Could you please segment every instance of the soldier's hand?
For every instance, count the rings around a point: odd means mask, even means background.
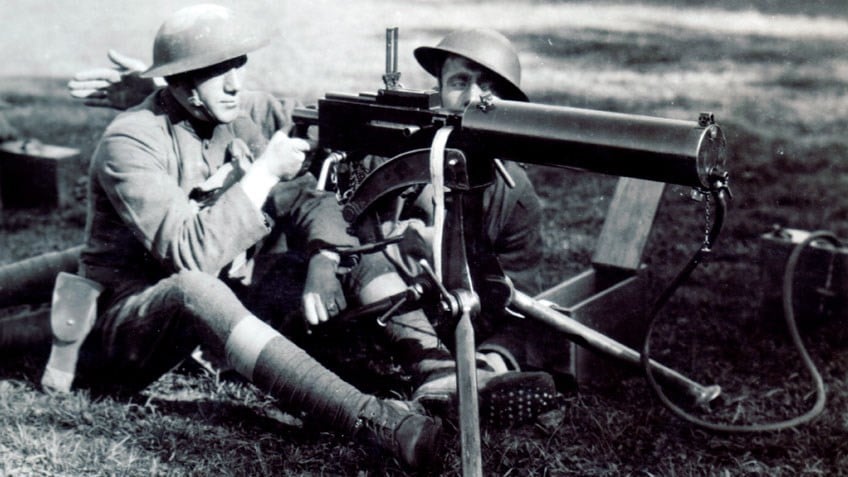
[[[266,168],[268,172],[284,181],[292,179],[301,171],[307,153],[312,147],[311,143],[303,139],[289,137],[285,133],[278,131],[271,139],[262,155],[257,159],[256,163]]]
[[[338,261],[322,253],[313,255],[309,262],[302,301],[304,315],[308,324],[314,326],[324,322],[336,315],[347,306],[341,284],[336,276]]]
[[[84,105],[96,107],[105,107],[124,110],[139,103],[159,86],[153,78],[142,78],[138,75],[147,68],[143,61],[123,55],[114,50],[108,50],[108,56],[113,64],[113,68],[97,68],[76,73],[68,84],[70,95],[75,98],[84,100]]]

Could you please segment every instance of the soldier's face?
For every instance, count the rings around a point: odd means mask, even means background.
[[[223,123],[228,123],[233,121],[238,117],[240,109],[240,99],[239,94],[243,86],[243,79],[244,69],[247,59],[246,55],[200,70],[192,74],[194,86],[195,103],[201,103],[193,110],[207,115],[207,120]]]
[[[497,80],[489,71],[475,63],[463,57],[449,55],[443,65],[440,77],[440,93],[443,108],[453,112],[462,112],[472,100],[478,100],[481,95],[491,94],[498,98],[496,89]]]

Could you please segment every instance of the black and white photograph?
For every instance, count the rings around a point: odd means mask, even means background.
[[[848,476],[848,8],[843,0],[406,0],[53,0],[6,0],[2,5],[0,88],[0,477],[60,476],[557,476],[618,477]]]

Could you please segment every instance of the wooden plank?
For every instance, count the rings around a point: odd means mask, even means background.
[[[619,268],[636,271],[641,264],[643,251],[652,227],[654,219],[665,185],[664,183],[630,178],[621,178],[618,183],[601,232],[593,259],[594,265]]]

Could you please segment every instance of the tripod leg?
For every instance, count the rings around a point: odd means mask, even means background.
[[[455,328],[457,375],[463,476],[482,476],[481,450],[477,385],[475,339],[471,319],[471,308],[463,302],[462,307],[462,315]]]

